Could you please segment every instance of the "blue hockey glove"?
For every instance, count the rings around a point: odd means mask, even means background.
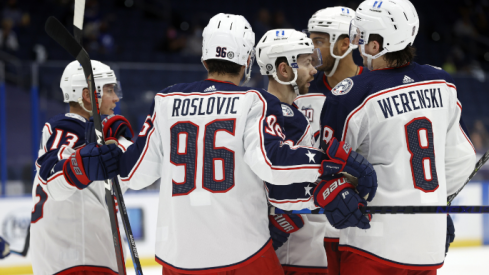
[[[323,178],[342,172],[345,172],[358,179],[358,185],[356,188],[362,198],[368,196],[367,201],[371,201],[375,196],[378,184],[377,181],[376,173],[372,165],[361,155],[351,150],[351,147],[345,142],[340,142],[334,137],[329,143],[326,152],[328,159],[322,161],[320,172]]]
[[[114,144],[99,146],[95,143],[90,143],[85,146],[77,150],[70,157],[64,164],[63,171],[65,175],[73,185],[80,189],[84,189],[93,181],[109,179],[115,177],[119,172],[119,159],[122,153],[122,151]]]
[[[446,245],[446,250],[445,254],[447,254],[449,249],[450,244],[454,241],[455,237],[455,229],[453,221],[449,214],[447,214],[447,226]]]
[[[3,259],[10,255],[10,252],[9,243],[2,238],[0,236],[0,259]]]
[[[269,224],[270,236],[271,234],[273,248],[276,250],[280,247],[287,241],[290,234],[297,231],[304,226],[304,222],[301,216],[297,214],[290,214],[288,215],[273,215],[269,216],[270,223]]]
[[[324,208],[324,212],[330,223],[337,229],[343,229],[349,227],[358,227],[362,229],[366,229],[370,228],[371,215],[365,216],[362,213],[359,209],[359,207],[367,205],[367,202],[353,189],[353,185],[347,182],[344,177],[337,177],[329,180],[323,180],[318,184],[314,190],[314,200],[316,205]]]
[[[129,140],[133,139],[134,134],[133,130],[129,122],[126,118],[121,115],[112,114],[111,116],[101,115],[103,129],[105,140],[115,139],[116,141],[121,136],[122,136]],[[94,127],[93,118],[90,118],[90,120],[86,125],[86,138],[88,143],[96,142],[95,131]]]

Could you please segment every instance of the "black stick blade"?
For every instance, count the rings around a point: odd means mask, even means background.
[[[82,47],[69,32],[59,20],[52,16],[47,19],[45,26],[46,33],[66,50],[67,50],[69,54],[76,58],[80,53],[83,49]]]

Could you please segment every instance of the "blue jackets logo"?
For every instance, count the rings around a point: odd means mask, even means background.
[[[292,117],[294,116],[294,112],[293,111],[289,106],[282,104],[282,107],[283,115],[287,117]]]
[[[334,95],[344,95],[348,93],[352,88],[353,86],[353,82],[350,78],[346,78],[335,86],[331,91]]]

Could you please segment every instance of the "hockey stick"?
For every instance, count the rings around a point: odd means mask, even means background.
[[[113,184],[111,186],[115,189],[114,192],[118,201],[122,220],[131,253],[133,263],[136,274],[142,275],[142,268],[140,263],[138,254],[131,227],[129,223],[129,219],[124,201],[122,197],[122,193],[119,182],[117,177],[112,179]],[[85,0],[75,0],[75,4],[73,25],[73,30],[74,36],[77,42],[81,45],[85,5]],[[92,111],[94,109],[92,103]]]
[[[97,137],[97,144],[105,144],[103,136],[102,127],[98,102],[90,59],[88,54],[69,32],[66,29],[55,17],[49,17],[45,25],[45,30],[51,38],[52,38],[80,62],[87,80],[89,89],[96,137]],[[114,200],[112,194],[110,181],[106,180],[105,183],[105,198],[107,203],[111,225],[112,235],[117,263],[118,269],[118,274],[125,275],[126,272],[117,219]]]
[[[25,241],[23,250],[21,251],[10,250],[10,252],[24,257],[26,256],[30,246],[30,224],[27,229],[27,233]]]
[[[77,42],[81,44],[82,33],[83,27],[84,14],[85,4],[85,0],[75,0],[74,17],[73,24],[74,24],[73,28],[74,36]]]
[[[364,214],[449,214],[478,214],[489,213],[489,206],[369,206],[365,207],[361,207],[360,210]],[[287,211],[277,208],[273,206],[269,206],[269,215],[288,214],[324,214],[324,208],[319,208],[314,210],[306,209],[299,210]]]
[[[475,175],[479,170],[487,161],[489,158],[489,149],[481,158],[476,164],[474,169],[465,182],[461,188],[455,193],[449,196],[448,197],[448,205],[451,205],[451,203],[454,199],[462,190]]]

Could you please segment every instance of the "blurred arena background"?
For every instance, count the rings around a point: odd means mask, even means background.
[[[155,93],[172,84],[199,80],[206,78],[206,72],[200,61],[201,53],[202,31],[210,18],[220,12],[244,15],[252,25],[257,41],[268,29],[283,28],[306,29],[308,20],[314,12],[325,7],[341,5],[356,9],[361,0],[331,1],[250,0],[245,1],[150,0],[86,0],[83,45],[93,59],[109,64],[114,70],[121,83],[124,96],[118,105],[117,112],[127,117],[136,131],[141,128]],[[32,182],[42,126],[51,116],[68,111],[58,84],[65,66],[73,59],[44,32],[44,23],[49,16],[56,16],[71,31],[73,19],[73,0],[2,0],[0,6],[0,234],[21,250],[30,217]],[[417,49],[416,62],[441,67],[453,75],[463,107],[463,116],[479,158],[489,147],[489,7],[489,0],[412,0],[420,16],[420,29],[414,45]],[[144,192],[128,192],[126,201],[131,213],[131,222],[139,233],[138,247],[144,256],[152,257],[153,220],[155,216],[151,208],[155,206],[157,183]],[[454,215],[457,231],[456,246],[478,246],[489,243],[489,215]],[[456,204],[474,205],[489,204],[489,166],[486,165],[455,201]],[[29,265],[27,260],[16,259],[0,262],[0,274],[25,274],[13,267]],[[247,86],[266,87],[268,81],[259,74],[259,70],[255,63],[252,80]],[[353,56],[359,65],[361,60],[357,50]]]

